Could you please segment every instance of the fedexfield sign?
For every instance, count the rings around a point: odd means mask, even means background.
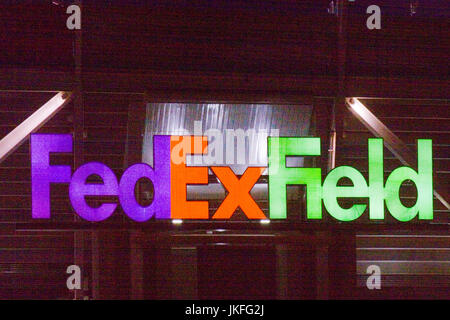
[[[307,137],[268,137],[268,167],[249,167],[239,178],[228,166],[213,166],[209,167],[229,193],[213,215],[212,219],[229,219],[238,207],[251,219],[287,219],[286,186],[291,185],[306,185],[307,219],[322,220],[322,201],[328,213],[336,219],[342,221],[352,221],[360,217],[366,209],[367,204],[355,204],[349,208],[341,208],[338,198],[369,198],[368,216],[372,220],[383,220],[385,216],[385,205],[390,214],[399,221],[409,221],[416,217],[422,220],[433,220],[432,143],[430,139],[419,139],[417,143],[417,171],[405,166],[395,169],[384,181],[383,139],[368,139],[368,182],[356,168],[342,165],[330,171],[322,183],[321,168],[286,167],[286,157],[320,156],[321,144],[319,138]],[[208,143],[206,136],[153,136],[154,167],[142,163],[133,165],[126,170],[119,181],[111,169],[98,161],[84,164],[73,173],[69,165],[50,165],[50,153],[72,153],[73,144],[72,135],[50,134],[32,134],[31,139],[32,217],[38,219],[50,219],[50,183],[69,183],[69,197],[74,210],[80,216],[89,221],[102,221],[111,216],[119,203],[104,203],[96,208],[90,207],[85,200],[85,196],[117,196],[124,211],[131,219],[140,222],[152,219],[209,219],[208,201],[187,201],[187,185],[198,184],[208,184],[208,166],[186,166],[186,156],[207,153]],[[249,193],[266,168],[268,173],[269,217],[265,215]],[[151,204],[144,207],[139,204],[135,195],[135,184],[142,178],[150,179],[154,188],[154,196]],[[413,181],[417,189],[417,200],[413,207],[404,207],[399,196],[400,186],[407,180]],[[87,178],[95,174],[103,180],[102,184],[87,183]],[[348,178],[354,185],[346,186],[337,185],[342,178]]]

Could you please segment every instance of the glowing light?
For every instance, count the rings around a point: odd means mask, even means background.
[[[321,168],[291,168],[286,166],[286,156],[319,156],[321,152],[320,138],[276,137],[268,137],[269,167],[269,210],[271,219],[287,219],[287,207],[286,186],[291,185],[306,185],[307,201],[307,215],[308,219],[322,219],[321,186]]]
[[[0,163],[11,153],[20,146],[22,142],[26,140],[29,135],[37,130],[41,127],[59,111],[69,100],[71,93],[59,92],[24,121],[1,140],[0,141]]]
[[[270,219],[287,219],[287,204],[286,189],[287,185],[306,185],[306,219],[322,219],[322,202],[328,213],[339,221],[352,221],[359,218],[367,209],[367,204],[357,202],[348,208],[341,207],[337,198],[369,198],[369,219],[374,220],[384,219],[384,207],[398,221],[410,221],[417,216],[419,220],[433,220],[433,180],[432,141],[428,139],[417,139],[417,170],[404,166],[394,169],[385,181],[383,163],[383,139],[368,139],[368,182],[358,169],[347,166],[340,166],[328,173],[323,182],[320,168],[286,167],[286,156],[320,156],[320,138],[270,137],[268,141],[269,151],[269,203]],[[50,219],[50,183],[69,183],[69,197],[74,211],[87,221],[102,221],[111,216],[117,207],[117,201],[103,204],[99,207],[91,208],[85,200],[85,196],[117,196],[124,211],[131,219],[141,222],[146,221],[153,217],[157,219],[171,219],[174,225],[181,225],[184,219],[199,219],[198,215],[190,215],[190,210],[184,210],[183,217],[170,215],[170,204],[180,200],[179,196],[170,191],[167,181],[178,181],[170,177],[169,136],[156,136],[154,142],[155,147],[161,142],[161,150],[155,150],[155,169],[145,164],[136,164],[127,169],[122,176],[119,183],[113,171],[105,164],[92,162],[82,165],[71,175],[71,166],[50,165],[50,154],[73,152],[73,135],[45,134],[31,134],[32,218]],[[244,173],[239,180],[232,174],[233,181],[222,180],[228,190],[236,198],[225,219],[230,219],[236,207],[236,203],[245,210],[241,197],[245,196],[253,201],[249,191],[261,173],[262,168],[254,167],[255,175],[242,186],[239,181],[248,178]],[[142,177],[149,179],[154,185],[154,197],[152,203],[145,208],[138,203],[134,193],[136,183]],[[400,198],[400,189],[403,183],[408,180],[416,186],[418,194],[415,205],[408,207],[403,205]],[[100,177],[103,182],[95,184],[85,182],[92,175]],[[350,181],[351,185],[338,185],[343,177]],[[261,224],[269,224],[270,220],[262,214],[264,218],[258,219]],[[246,214],[250,219],[258,216],[250,214],[248,207]],[[185,195],[183,193],[182,201],[188,202]],[[218,167],[213,167],[215,174]],[[208,234],[214,233],[210,229]],[[219,229],[215,232],[225,231]]]
[[[356,111],[359,115],[363,116],[367,116],[370,112],[367,108],[367,107],[362,104],[357,98],[351,98],[347,100],[349,105],[353,108],[352,109]]]

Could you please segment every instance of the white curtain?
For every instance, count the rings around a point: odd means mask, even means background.
[[[236,174],[242,174],[249,165],[256,166],[267,166],[267,136],[307,136],[309,132],[312,107],[304,105],[279,105],[257,104],[197,104],[175,103],[148,103],[143,147],[143,162],[153,165],[153,150],[152,145],[153,135],[189,135],[198,134],[200,129],[201,134],[207,135],[210,143],[217,138],[211,133],[220,132],[223,136],[223,162],[218,161],[221,157],[213,157],[215,166],[226,165],[231,167]],[[245,151],[242,155],[242,149],[238,150],[238,141],[226,139],[230,132],[236,133],[238,129],[250,135],[245,138]],[[212,153],[194,161],[193,157],[187,160],[189,165],[203,165],[211,164]],[[303,166],[303,159],[289,159],[289,165]],[[231,157],[236,159],[230,164]]]

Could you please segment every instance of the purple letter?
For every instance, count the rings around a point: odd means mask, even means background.
[[[50,219],[50,183],[70,183],[71,171],[70,166],[50,166],[50,152],[72,152],[73,143],[71,135],[58,134],[31,134],[31,169],[32,191],[32,218],[39,219]]]
[[[106,203],[97,208],[93,208],[88,205],[85,200],[85,196],[118,196],[118,183],[115,175],[109,167],[101,163],[92,162],[83,165],[76,170],[72,178],[69,188],[69,194],[72,205],[77,214],[86,220],[91,221],[101,221],[107,219],[114,211],[117,206],[115,203]],[[86,184],[86,179],[92,175],[97,175],[103,180],[104,184]]]
[[[119,198],[125,213],[132,219],[139,222],[143,222],[148,220],[155,214],[157,219],[170,219],[170,136],[154,136],[154,170],[148,164],[137,164],[128,168],[123,175],[120,182],[119,193]],[[135,197],[135,185],[140,178],[147,178],[152,181],[154,192],[153,201],[149,206],[145,207],[140,206]]]

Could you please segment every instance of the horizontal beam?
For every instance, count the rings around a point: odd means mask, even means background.
[[[85,70],[80,74],[85,93],[101,93],[146,94],[162,98],[187,99],[193,96],[209,98],[218,95],[227,98],[236,95],[242,100],[247,95],[255,94],[258,99],[270,98],[293,100],[299,96],[335,97],[337,93],[337,77],[325,75],[263,74],[186,72],[177,71],[157,72],[149,70],[145,71],[125,72],[117,71]],[[432,79],[408,77],[398,78],[347,76],[345,82],[345,95],[355,97],[369,97],[415,99],[449,99],[450,79]],[[50,71],[39,69],[19,69],[0,69],[0,91],[16,90],[27,91],[72,91],[75,85],[75,74],[71,71]]]
[[[10,68],[6,69],[0,69],[0,91],[27,91],[40,92],[47,91],[51,92],[68,91],[72,91],[74,87],[74,75],[72,72],[58,71],[52,71],[37,69],[25,69],[15,68],[13,69]]]
[[[91,223],[82,221],[78,222],[14,222],[15,230],[20,232],[37,231],[72,231],[83,230],[87,231],[108,230],[140,230],[145,233],[172,231],[218,230],[220,229],[229,230],[241,230],[259,232],[288,231],[353,231],[357,232],[361,231],[368,232],[395,231],[409,231],[413,232],[422,231],[438,231],[448,232],[448,223],[439,224],[426,222],[414,223],[350,223],[347,224],[323,222],[324,223],[291,222],[271,221],[270,224],[262,224],[258,221],[244,221],[240,222],[236,221],[185,221],[180,225],[175,225],[170,221],[158,221],[143,223],[122,222],[114,223],[109,222]]]

